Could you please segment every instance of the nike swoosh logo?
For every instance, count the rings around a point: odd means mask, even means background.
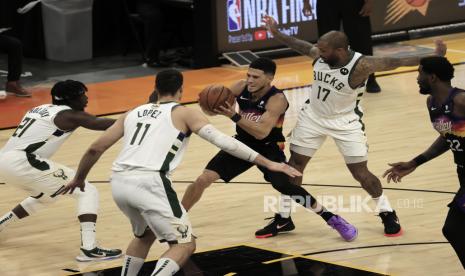
[[[249,99],[242,96],[240,96],[240,99],[243,100],[247,100]]]
[[[276,227],[278,230],[284,227],[290,223],[288,222],[283,225],[276,224],[278,225]]]
[[[91,253],[92,256],[97,257],[106,257],[107,256],[106,253],[102,252],[100,253]]]

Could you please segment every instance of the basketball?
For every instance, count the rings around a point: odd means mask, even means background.
[[[221,106],[225,106],[226,101],[231,105],[233,105],[235,101],[235,97],[232,92],[229,88],[218,84],[213,84],[215,85],[210,85],[206,87],[200,92],[199,97],[199,104],[203,111],[208,115],[214,115],[218,114],[213,111]]]

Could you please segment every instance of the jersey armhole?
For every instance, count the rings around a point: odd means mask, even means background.
[[[354,88],[350,83],[351,83],[350,79],[351,79],[352,74],[354,71],[359,62],[364,56],[365,55],[360,55],[354,63],[352,67],[350,72],[349,73],[347,81],[348,80],[349,87],[353,90],[364,86],[361,84],[364,84],[366,80],[359,84]]]
[[[65,132],[69,132],[73,130],[64,130],[60,128],[56,125],[55,121],[54,121],[57,116],[61,113],[66,111],[73,110],[71,109],[64,109],[59,111],[51,117],[51,121],[53,124],[57,129],[58,130]]]
[[[174,110],[179,107],[184,107],[183,105],[178,103],[179,104],[176,104],[171,107],[170,120],[172,127],[177,130],[181,133],[187,137],[189,137],[191,135],[191,131],[189,130],[185,133],[179,129],[174,125],[174,123],[172,115]]]
[[[313,68],[314,67],[316,63],[320,58],[319,56],[318,58],[314,59],[312,63]]]

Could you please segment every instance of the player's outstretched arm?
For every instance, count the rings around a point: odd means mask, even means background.
[[[99,159],[103,153],[120,139],[124,134],[124,120],[128,114],[126,113],[119,118],[114,124],[103,133],[101,137],[94,142],[89,148],[81,159],[79,165],[78,169],[73,180],[65,187],[61,194],[65,194],[69,191],[70,195],[73,193],[75,188],[79,187],[81,191],[84,191],[85,182],[84,182],[88,174],[91,169]]]
[[[361,58],[354,71],[350,79],[362,80],[360,81],[354,81],[354,83],[360,83],[366,79],[371,74],[376,72],[392,70],[402,66],[415,66],[419,65],[421,59],[428,56],[444,56],[447,50],[447,46],[442,40],[435,41],[436,46],[435,52],[431,54],[409,57],[402,58],[392,57],[385,57],[365,56]]]
[[[447,141],[443,136],[439,136],[431,146],[424,152],[413,159],[407,162],[403,162],[389,163],[390,168],[384,172],[383,177],[387,177],[387,181],[389,184],[391,180],[396,183],[401,181],[403,177],[413,172],[417,167],[426,162],[433,159],[447,151],[449,148]]]
[[[271,32],[274,37],[275,38],[289,47],[303,55],[308,56],[313,59],[317,59],[319,56],[319,49],[314,45],[306,41],[295,38],[296,37],[289,36],[280,32],[277,27],[277,23],[274,18],[268,15],[265,15],[262,20],[263,23],[268,32]]]
[[[291,177],[302,176],[300,172],[284,163],[280,163],[274,162],[262,156],[241,142],[219,131],[209,123],[208,119],[199,111],[194,109],[186,108],[183,117],[189,129],[193,132],[197,134],[202,138],[215,145],[230,154],[238,158],[252,162],[257,165],[265,167],[272,171],[283,172]]]
[[[93,130],[105,130],[109,128],[117,120],[108,118],[100,118],[83,111],[70,110],[66,110],[61,112],[55,117],[54,122],[60,129],[65,130],[73,130],[78,127],[82,127]]]

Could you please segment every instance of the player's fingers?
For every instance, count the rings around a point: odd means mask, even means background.
[[[392,170],[393,169],[389,169],[385,171],[382,176],[383,178],[387,176]]]
[[[231,109],[232,105],[227,101],[225,101],[224,105],[220,106],[222,107],[226,107],[226,109],[229,109],[227,110]]]
[[[69,188],[68,186],[65,186],[62,191],[61,190],[59,194],[64,195],[68,192]]]
[[[215,113],[221,114],[224,112],[218,108],[220,107],[216,108],[212,111]]]

